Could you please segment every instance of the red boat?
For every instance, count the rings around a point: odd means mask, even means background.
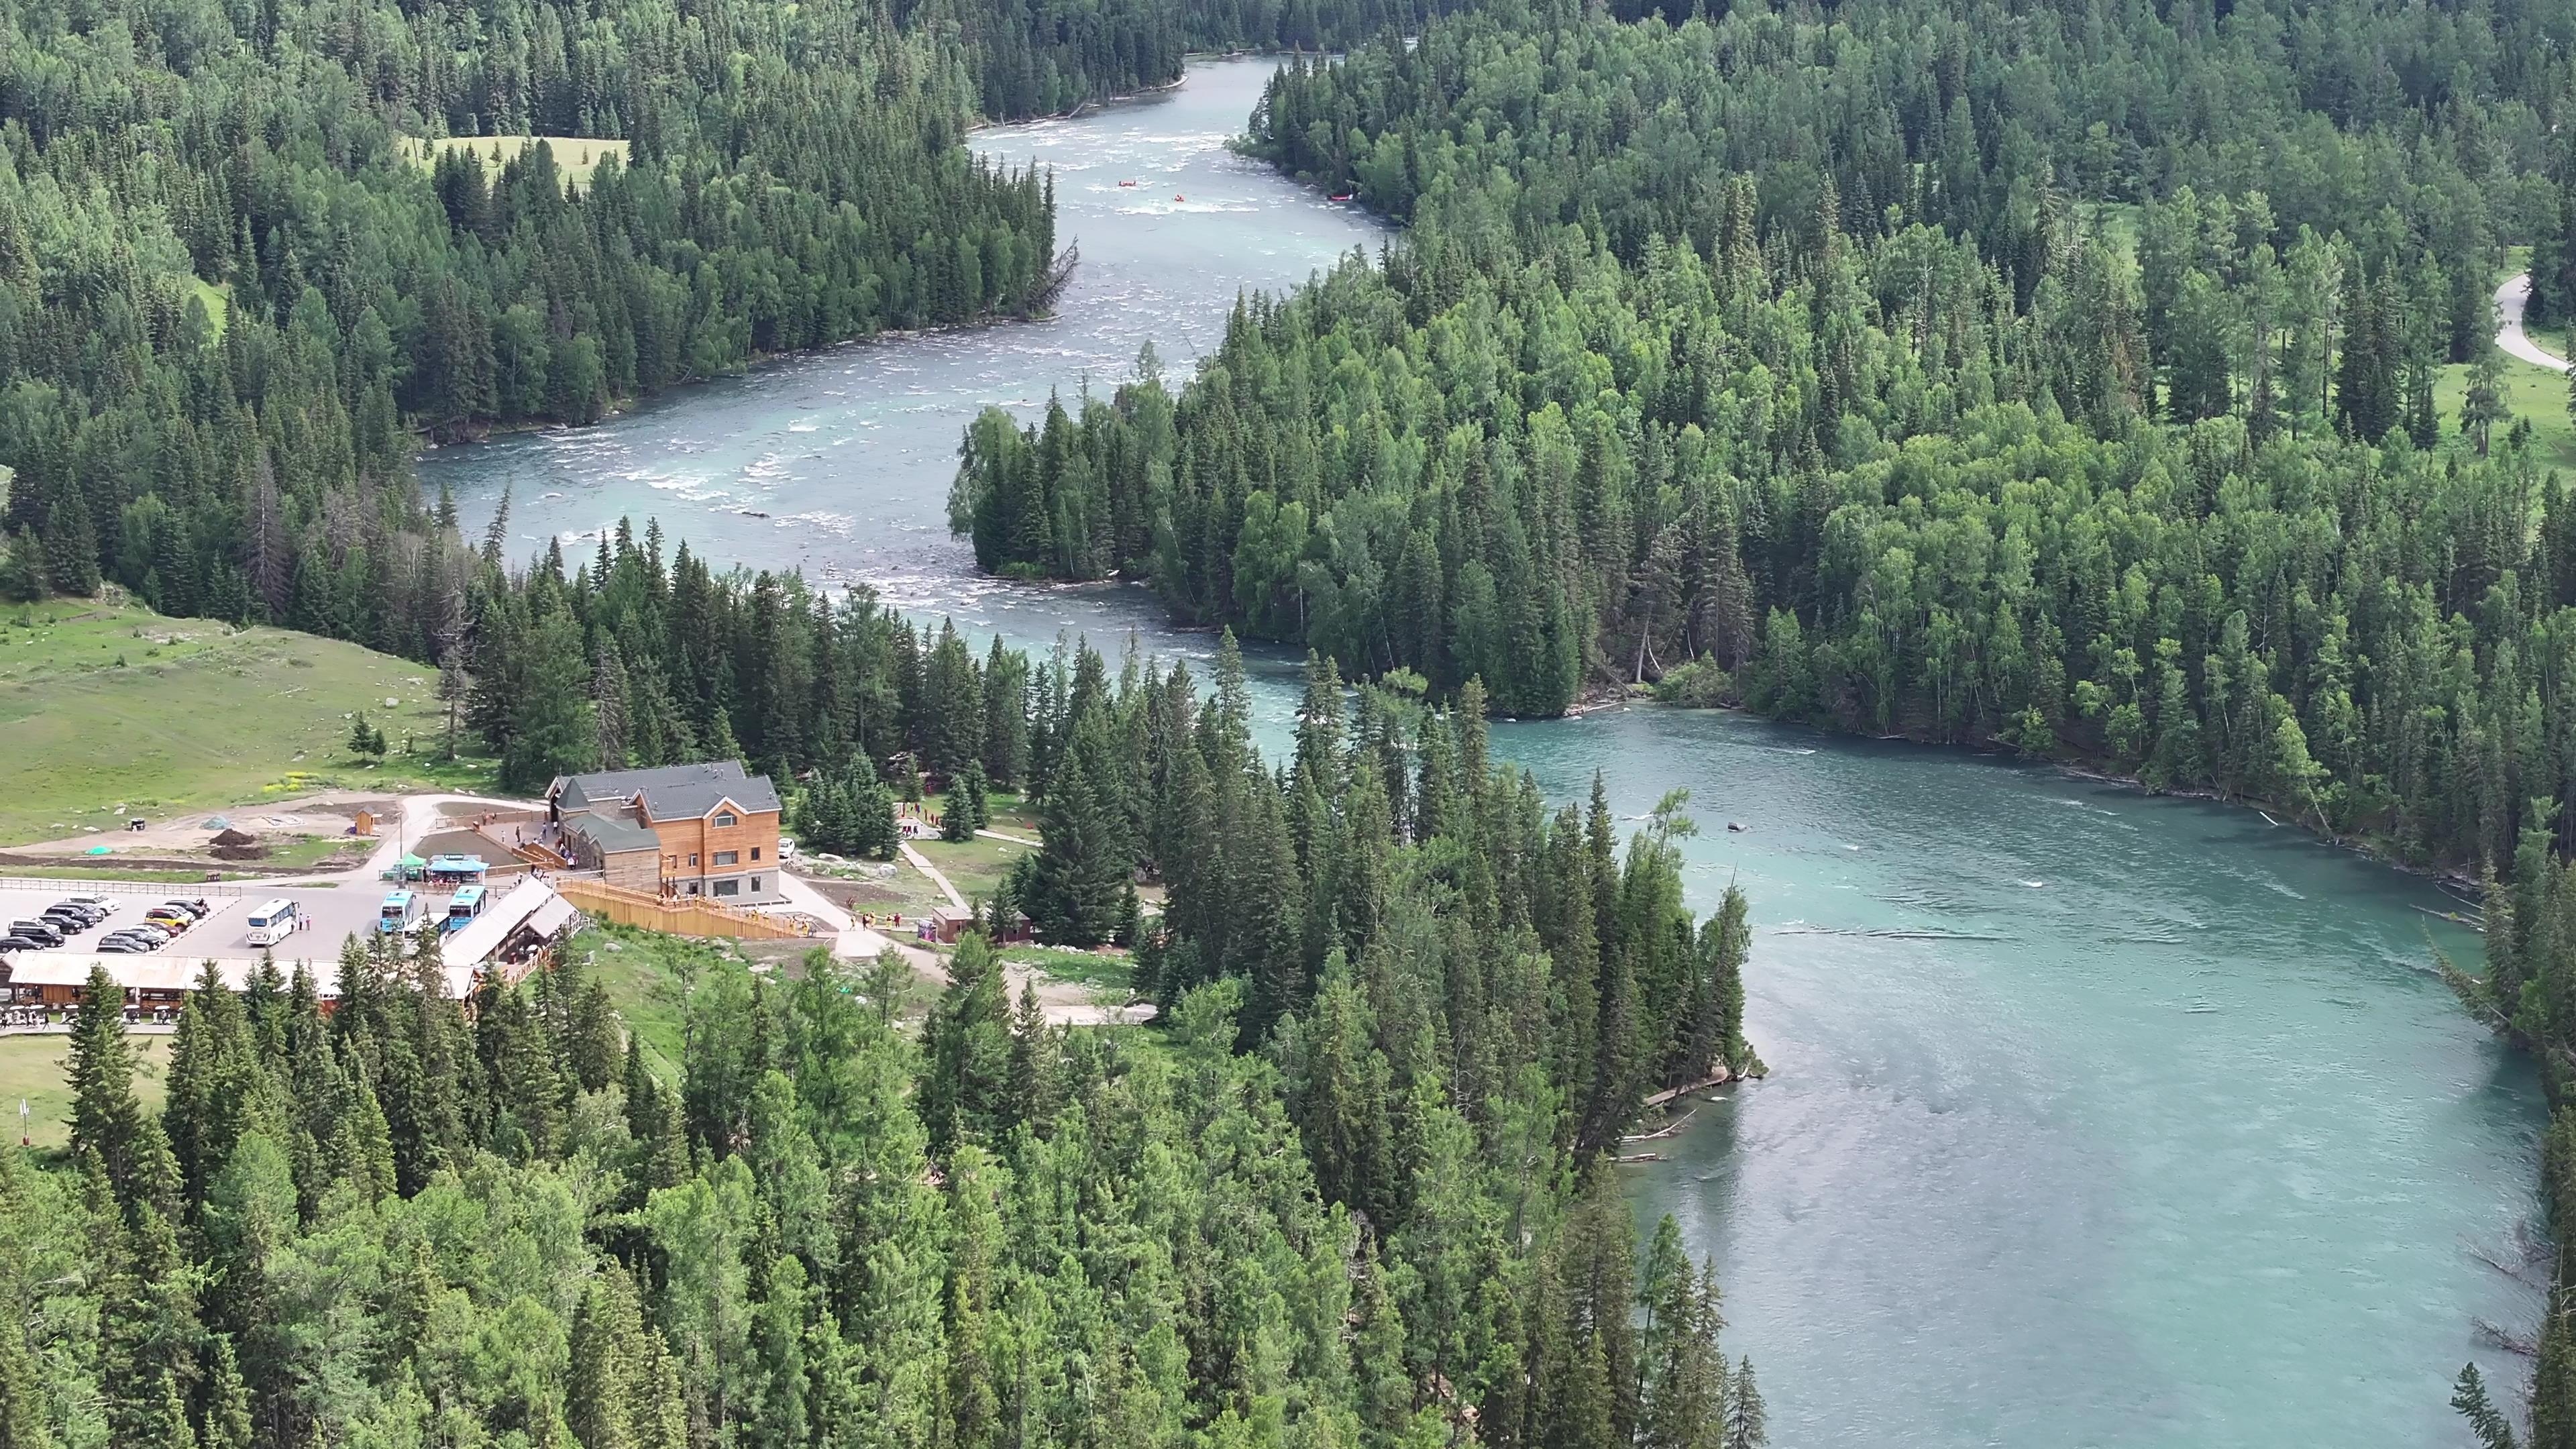
[[[1122,180],[1117,184],[1123,188],[1135,188],[1139,183],[1133,179],[1129,180]]]
[[[1177,202],[1185,201],[1186,197],[1181,194],[1176,193],[1173,199]]]
[[[1329,195],[1328,200],[1337,203],[1345,203],[1355,200],[1355,193],[1347,191],[1341,193]]]

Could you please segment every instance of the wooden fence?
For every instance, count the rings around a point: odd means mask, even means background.
[[[668,898],[584,877],[559,877],[549,880],[558,892],[588,913],[619,924],[685,936],[721,936],[745,939],[792,939],[811,935],[810,925],[699,897]]]

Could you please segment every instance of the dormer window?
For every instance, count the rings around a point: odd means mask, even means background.
[[[737,822],[736,816],[729,812],[718,812],[713,819],[714,826],[718,828],[728,828],[734,826]]]

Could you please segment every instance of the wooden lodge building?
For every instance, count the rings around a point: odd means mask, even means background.
[[[722,761],[557,777],[545,792],[549,822],[560,829],[565,857],[579,869],[599,871],[609,884],[676,897],[706,896],[732,904],[772,903],[785,899],[779,885],[780,797],[768,777],[749,775],[739,761]]]

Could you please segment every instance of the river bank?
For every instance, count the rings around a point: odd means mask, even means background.
[[[1588,698],[1567,712],[1569,718],[1627,703],[1645,704],[1662,709],[1730,714],[1796,729],[1811,729],[1821,737],[1899,742],[2054,767],[2075,779],[2124,788],[2144,796],[2203,802],[2256,813],[2271,827],[2294,829],[2325,847],[2347,851],[2364,860],[2474,897],[2483,887],[2479,878],[2453,866],[2407,860],[2388,837],[2374,833],[2342,834],[2315,822],[2313,807],[2299,807],[2257,796],[2233,795],[2214,788],[2197,787],[2177,789],[2153,786],[2135,773],[2121,771],[2112,761],[2081,755],[2032,755],[1998,736],[1981,742],[1936,740],[1903,733],[1867,736],[1800,721],[1775,719],[1741,705],[1692,705],[1632,696]]]
[[[1777,1442],[1879,1449],[2084,1444],[2130,1449],[2251,1449],[2278,1443],[2449,1442],[2448,1373],[2472,1357],[2513,1381],[2511,1358],[2479,1342],[2474,1323],[2530,1324],[2539,1302],[2460,1246],[2503,1242],[2534,1213],[2536,1090],[2529,1067],[2458,1011],[2430,968],[2425,933],[2465,956],[2476,938],[2414,910],[2444,903],[2430,885],[2215,802],[2158,797],[1999,755],[1826,735],[1734,714],[1609,706],[1564,720],[1494,724],[1492,752],[1527,768],[1551,800],[1581,800],[1596,770],[1623,821],[1688,787],[1702,832],[1682,842],[1689,904],[1705,912],[1736,882],[1753,903],[1747,1032],[1777,1074],[1759,1090],[1719,1089],[1629,1182],[1641,1214],[1672,1213],[1727,1286],[1730,1347],[1758,1362]],[[907,612],[1043,650],[1064,630],[1203,668],[1216,637],[1170,627],[1159,605],[1131,586],[1018,586],[980,577],[944,518],[960,428],[986,402],[1034,418],[1051,390],[1114,382],[1149,340],[1176,373],[1216,344],[1236,292],[1285,287],[1385,232],[1227,151],[1268,73],[1249,63],[1194,65],[1181,91],[1103,113],[978,134],[985,155],[1057,168],[1063,235],[1080,234],[1086,267],[1049,324],[858,346],[703,385],[603,426],[441,450],[423,469],[475,518],[512,487],[514,552],[647,516],[712,560],[864,581]],[[1256,648],[1249,657],[1255,738],[1274,755],[1292,738],[1301,679],[1295,655]]]

